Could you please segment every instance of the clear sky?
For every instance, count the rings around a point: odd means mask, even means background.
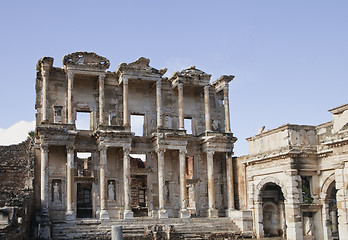
[[[35,66],[38,59],[43,56],[50,56],[55,59],[54,66],[62,66],[62,57],[69,53],[79,51],[92,51],[109,59],[111,63],[109,70],[115,71],[120,62],[131,62],[142,56],[152,59],[150,65],[158,69],[168,67],[168,75],[193,65],[212,75],[212,81],[224,74],[231,74],[236,76],[230,85],[231,128],[238,139],[234,150],[236,155],[248,154],[248,145],[245,138],[256,134],[259,127],[265,125],[268,130],[287,123],[315,125],[329,121],[333,118],[326,110],[347,103],[348,37],[348,1],[295,0],[291,1],[270,0],[210,1],[187,0],[183,1],[73,1],[3,1],[0,6],[0,53],[1,85],[0,104],[1,108],[0,129],[0,140],[5,140],[21,132],[25,132],[35,118]]]

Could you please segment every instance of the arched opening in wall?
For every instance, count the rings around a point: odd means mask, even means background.
[[[332,238],[335,239],[339,239],[338,227],[338,223],[337,204],[336,196],[337,194],[337,190],[335,186],[335,181],[333,181],[330,185],[328,189],[328,193],[329,211],[329,222],[331,233]]]
[[[284,197],[281,188],[277,185],[273,183],[267,183],[263,189],[261,194],[262,200],[263,227],[265,237],[285,236],[286,231],[285,216],[285,212]]]

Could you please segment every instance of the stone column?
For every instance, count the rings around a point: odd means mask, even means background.
[[[235,210],[234,203],[234,194],[233,175],[233,168],[232,157],[232,153],[227,153],[226,156],[226,172],[227,180],[226,178],[227,184],[227,199],[228,203],[227,216],[231,217],[232,216],[231,212]]]
[[[48,187],[48,151],[49,153],[48,145],[45,145],[41,144],[41,212],[44,214],[48,214],[48,196],[49,192]]]
[[[208,85],[204,87],[204,98],[205,114],[205,125],[206,131],[211,131],[211,124],[210,111],[210,107],[209,94],[210,86]]]
[[[73,90],[74,74],[72,72],[68,71],[67,73],[68,79],[68,105],[67,109],[68,113],[68,124],[74,124],[74,119],[73,102]]]
[[[123,123],[125,127],[129,127],[130,125],[129,119],[128,102],[128,79],[124,77],[123,78]]]
[[[67,173],[66,171],[67,179],[67,201],[66,220],[69,221],[74,220],[75,218],[75,214],[73,208],[73,199],[74,179],[74,148],[70,146],[68,146],[67,149]]]
[[[180,218],[190,218],[190,215],[187,209],[187,198],[186,179],[186,161],[185,156],[186,154],[186,150],[179,150],[179,164],[180,172],[179,170],[180,176],[180,204],[181,208],[180,213]]]
[[[124,190],[124,219],[132,219],[133,217],[133,213],[131,209],[131,205],[130,186],[130,158],[129,153],[130,155],[130,149],[128,148],[123,148],[124,159],[123,160],[123,170]]]
[[[230,126],[230,122],[229,105],[229,97],[228,99],[229,91],[228,84],[226,83],[227,84],[223,87],[224,99],[224,104],[225,114],[225,118],[226,132],[230,133],[231,131]]]
[[[42,81],[42,122],[46,122],[48,121],[47,106],[48,99],[47,98],[47,92],[48,88],[47,86],[48,82],[50,65],[44,64],[43,64],[41,69]]]
[[[209,150],[206,152],[207,156],[207,164],[208,184],[208,205],[209,207],[208,212],[208,216],[209,218],[213,218],[218,217],[218,213],[216,209],[215,208],[215,199],[214,182],[213,161],[214,163],[213,159],[214,151]]]
[[[184,130],[184,120],[183,103],[183,83],[179,82],[178,85],[178,98],[179,114],[179,128],[180,130]]]
[[[156,83],[156,99],[157,117],[157,126],[158,128],[163,126],[162,111],[162,104],[161,93],[162,79],[159,79]]]
[[[343,162],[346,161],[343,156],[338,159],[340,162],[336,164],[335,169],[335,186],[337,190],[336,197],[337,205],[338,227],[339,237],[340,235],[343,239],[343,236],[348,236],[348,204],[346,199],[347,197],[345,192],[346,190],[346,185],[345,176],[347,176],[347,174],[345,174],[345,169],[347,173],[348,171],[348,162]]]
[[[157,150],[158,160],[158,182],[159,192],[158,190],[159,197],[158,195],[159,201],[159,208],[158,217],[161,218],[168,218],[168,214],[164,207],[165,205],[165,198],[164,193],[165,193],[164,189],[165,185],[164,178],[164,151],[163,149],[159,149]]]
[[[105,174],[106,174],[107,156],[107,148],[105,147],[100,147],[100,219],[105,220],[105,219],[109,219],[109,215],[107,209],[107,204],[106,183],[107,180]]]
[[[99,125],[103,125],[105,123],[104,120],[104,104],[105,106],[104,99],[105,101],[104,94],[104,86],[105,74],[101,74],[103,75],[99,75]]]

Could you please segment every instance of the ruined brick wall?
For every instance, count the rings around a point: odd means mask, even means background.
[[[246,180],[246,176],[245,167],[243,163],[246,160],[247,156],[243,156],[239,157],[234,157],[233,160],[233,177],[234,187],[235,205],[236,209],[243,210],[247,209],[247,194],[246,196],[247,191]]]
[[[17,145],[5,146],[0,146],[0,208],[5,209],[9,207],[14,207],[16,213],[11,217],[9,225],[5,228],[1,229],[0,235],[4,235],[9,239],[25,239],[27,235],[29,227],[31,214],[30,207],[32,203],[32,199],[34,168],[33,139],[29,139]]]

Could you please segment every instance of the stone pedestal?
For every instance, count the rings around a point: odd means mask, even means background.
[[[180,218],[190,218],[190,214],[188,210],[187,209],[183,209],[181,210],[180,211]]]
[[[124,210],[123,217],[125,219],[133,219],[134,217],[134,212],[133,214],[132,210],[126,210],[128,209]]]
[[[162,209],[158,211],[158,218],[163,219],[168,218],[168,214],[166,210],[164,209]]]
[[[100,212],[99,219],[104,220],[109,220],[110,218],[107,210],[101,210]]]
[[[218,218],[218,210],[214,208],[210,208],[209,210],[208,208],[208,217],[211,218]]]

